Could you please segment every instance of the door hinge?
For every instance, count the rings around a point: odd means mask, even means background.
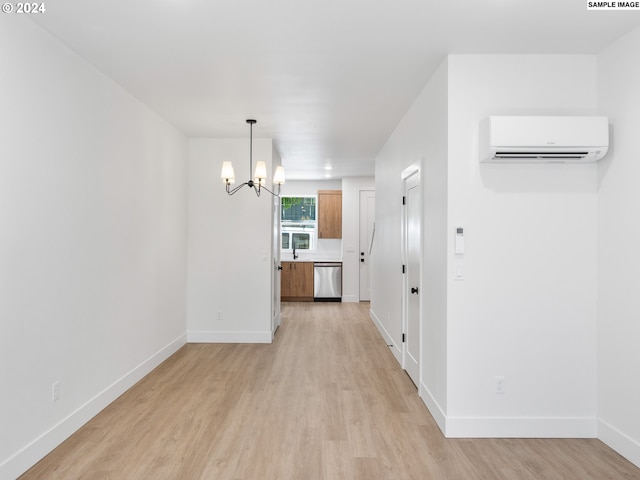
[[[406,273],[405,269],[405,265],[403,263],[402,268],[402,273],[404,274]]]
[[[402,343],[405,343],[405,339],[406,337],[404,332],[402,335]]]
[[[403,196],[402,199],[402,205],[406,205],[406,196]]]

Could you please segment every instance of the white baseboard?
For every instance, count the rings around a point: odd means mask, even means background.
[[[219,331],[187,331],[187,339],[188,343],[272,343],[273,335],[271,331],[257,332],[251,332],[241,331],[237,332]]]
[[[274,327],[272,332],[271,333],[271,339],[270,343],[273,342],[274,337],[277,330],[280,326],[282,322],[282,316],[279,312],[273,320],[273,323]]]
[[[597,422],[595,418],[587,417],[455,417],[448,416],[446,420],[445,437],[450,438],[597,438]]]
[[[375,313],[371,308],[370,311],[370,317],[378,329],[387,345],[391,345],[389,348],[400,365],[402,364],[401,355],[401,349],[396,344],[391,336],[385,328]]]
[[[598,420],[598,438],[618,453],[637,466],[640,467],[640,442],[638,442],[614,427],[603,420]]]
[[[350,295],[343,295],[341,299],[343,303],[357,303],[360,301],[358,296],[352,294]]]
[[[14,479],[21,475],[54,449],[86,423],[155,368],[186,344],[186,335],[182,334],[174,340],[100,392],[50,429],[35,439],[5,461],[0,466],[0,479]]]
[[[445,434],[446,428],[446,422],[447,418],[445,413],[439,404],[435,399],[425,384],[421,382],[421,397],[427,408],[439,427],[443,434]]]

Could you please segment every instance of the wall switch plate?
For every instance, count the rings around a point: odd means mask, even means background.
[[[505,377],[501,376],[496,376],[495,379],[495,393],[498,394],[504,394],[506,393],[505,388]]]
[[[460,264],[456,264],[454,273],[455,273],[454,277],[456,281],[460,281],[464,280],[464,265]]]
[[[223,319],[223,315],[222,311],[218,311],[217,314],[217,320],[220,321]]]
[[[57,381],[52,384],[52,402],[55,402],[59,400],[61,395],[60,388],[60,381]]]

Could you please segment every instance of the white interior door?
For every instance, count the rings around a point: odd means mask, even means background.
[[[360,263],[359,278],[359,301],[371,301],[371,289],[370,278],[369,257],[372,250],[372,244],[375,228],[375,191],[368,191],[360,191],[359,216],[359,249],[360,255],[359,259]]]
[[[272,268],[272,333],[273,335],[281,323],[281,260],[280,256],[281,252],[281,230],[280,223],[281,209],[279,197],[274,197],[273,201],[272,226],[272,257],[273,261]]]
[[[405,213],[404,220],[405,260],[404,303],[405,307],[404,322],[403,367],[407,372],[416,386],[420,386],[420,329],[421,307],[420,297],[421,291],[420,281],[421,259],[421,215],[420,182],[419,171],[417,171],[405,179]]]

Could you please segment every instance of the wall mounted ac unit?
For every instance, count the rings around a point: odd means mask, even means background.
[[[600,116],[491,116],[481,120],[479,133],[480,161],[498,163],[580,163],[596,161],[600,159],[607,153],[609,142],[608,118]]]

